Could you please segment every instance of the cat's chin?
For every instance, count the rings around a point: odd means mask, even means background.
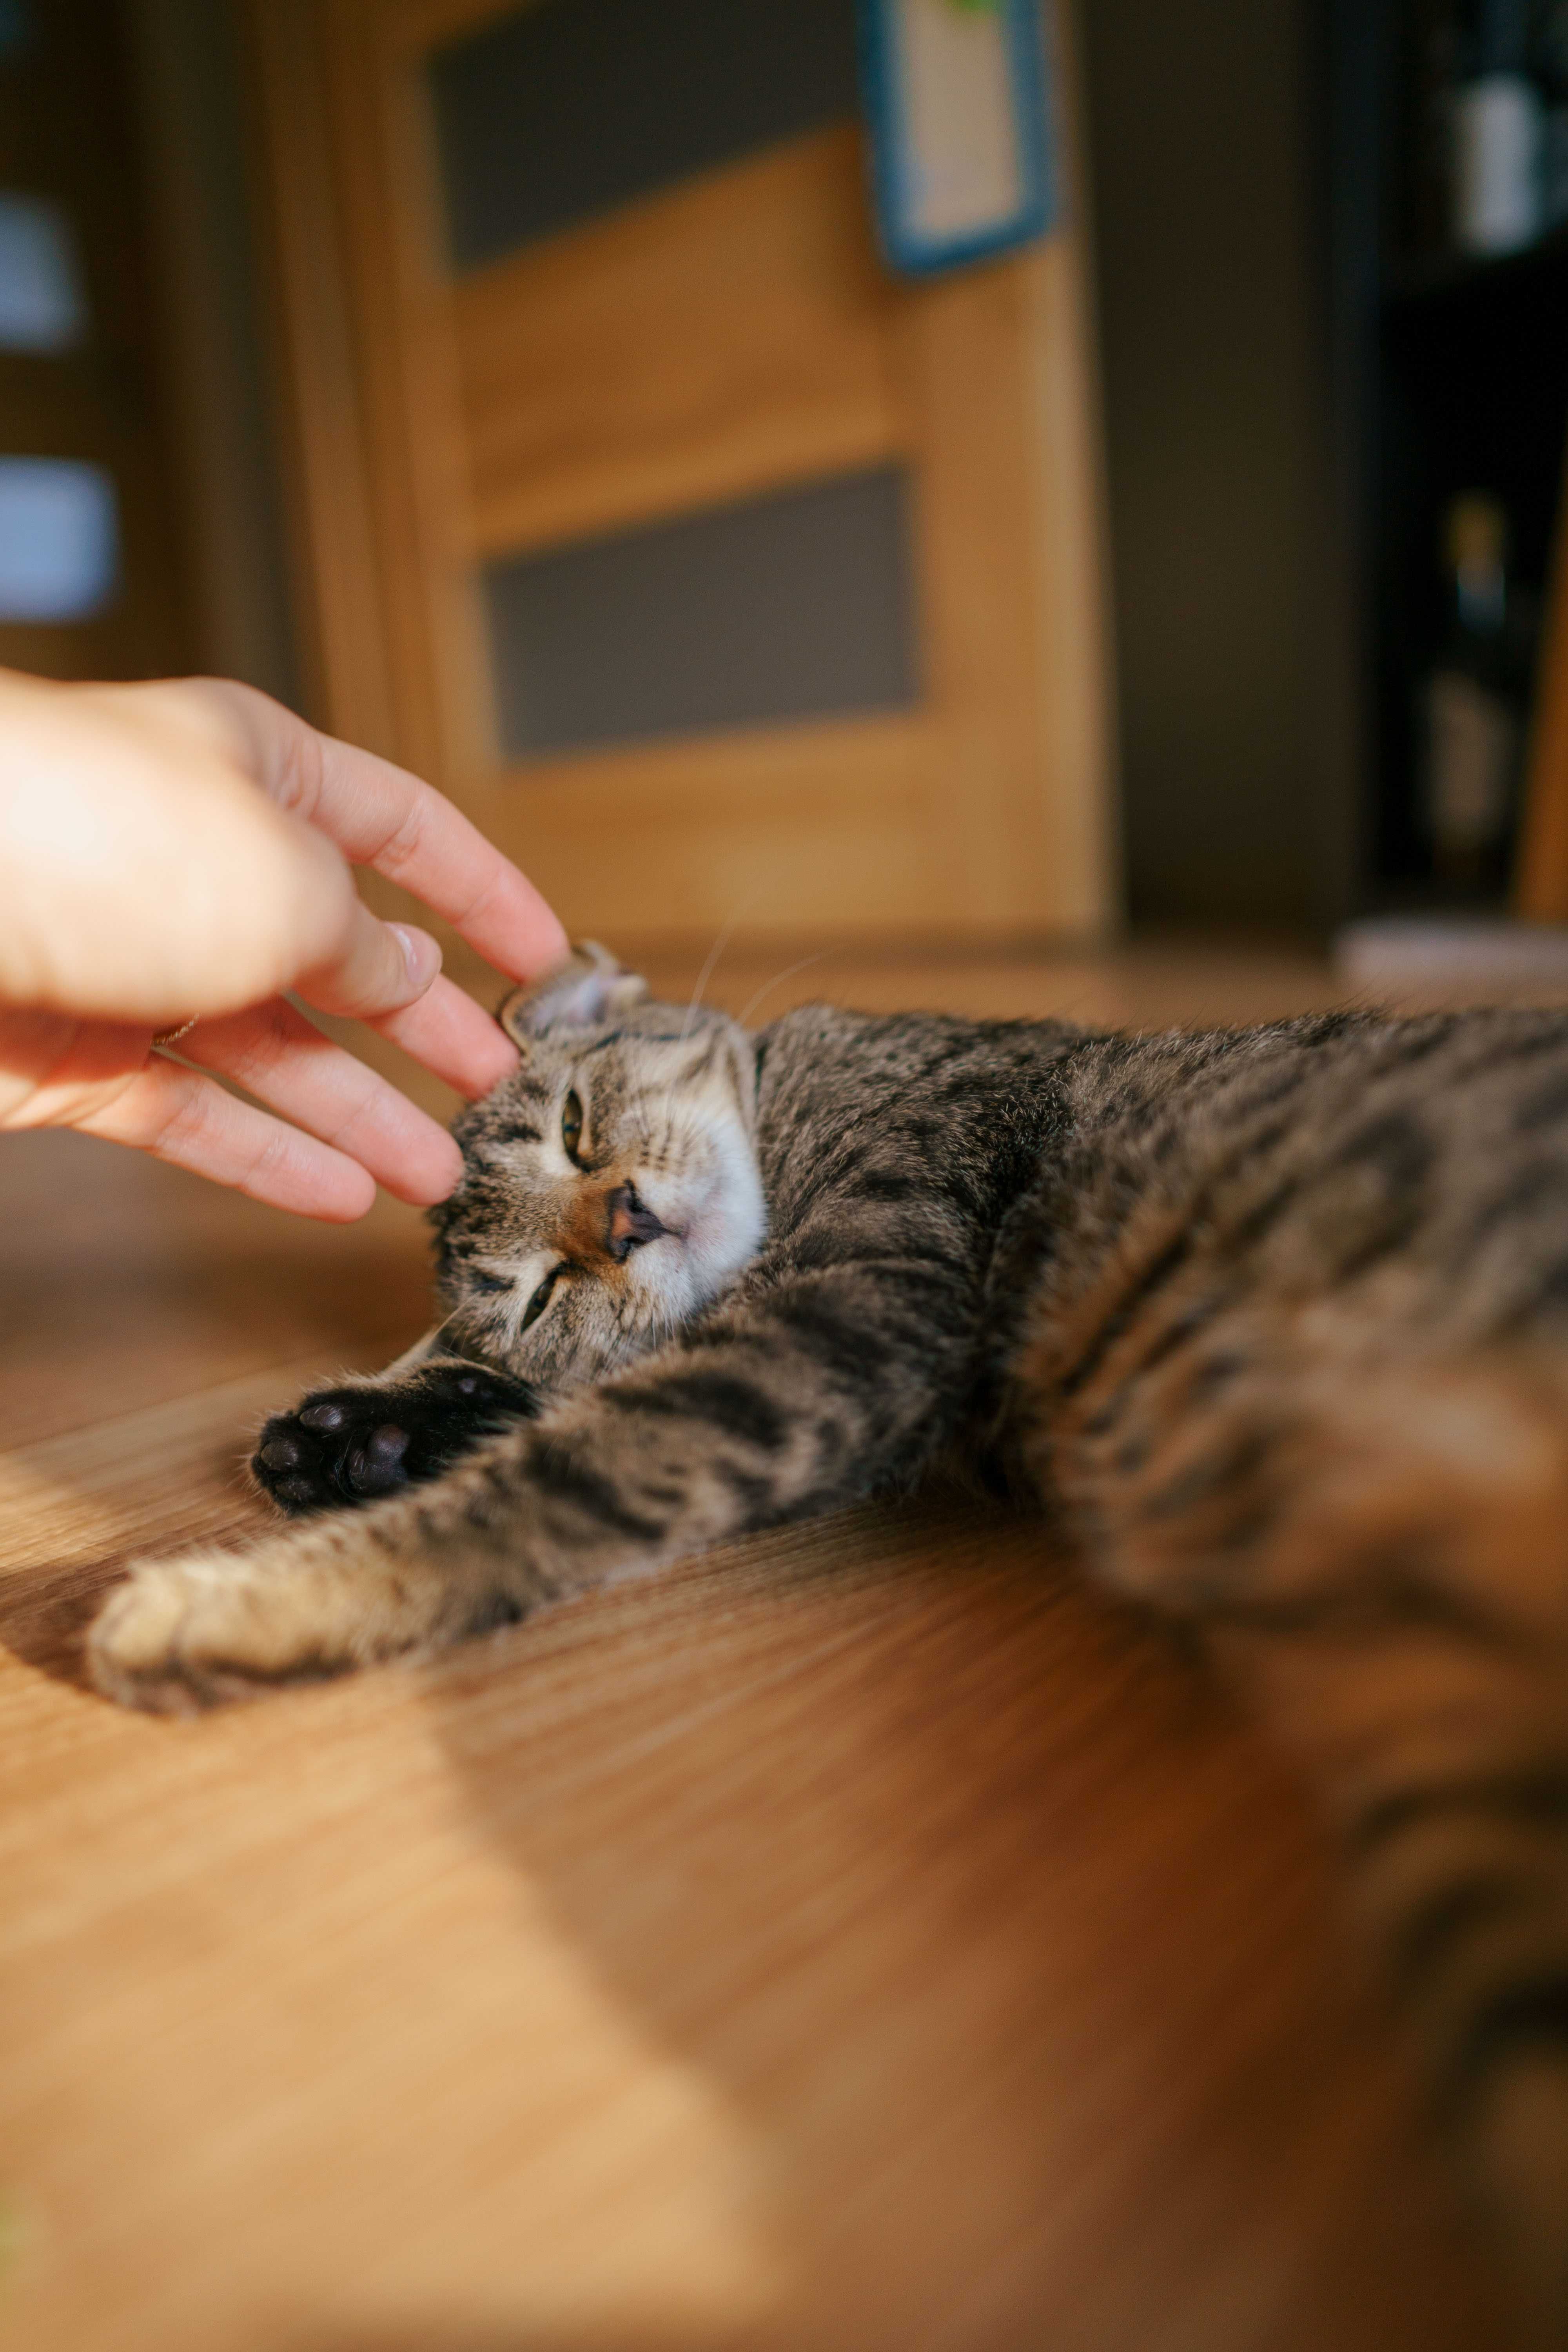
[[[716,1262],[701,1244],[694,1249],[689,1239],[691,1228],[673,1228],[644,1255],[634,1276],[643,1295],[642,1347],[661,1344],[695,1316],[700,1314],[728,1286],[732,1275],[716,1275]]]

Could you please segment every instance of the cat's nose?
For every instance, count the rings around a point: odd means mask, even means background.
[[[658,1216],[642,1203],[633,1185],[626,1184],[616,1188],[605,1195],[608,1253],[616,1263],[623,1263],[631,1250],[660,1237],[667,1230]]]

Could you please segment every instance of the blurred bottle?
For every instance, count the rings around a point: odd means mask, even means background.
[[[1447,882],[1479,891],[1503,882],[1518,799],[1531,663],[1531,628],[1528,601],[1510,593],[1507,568],[1509,524],[1502,504],[1489,495],[1472,491],[1454,499],[1444,520],[1444,555],[1450,593],[1447,638],[1425,689],[1426,745],[1426,817],[1436,872]]]
[[[1403,148],[1405,163],[1402,245],[1408,256],[1426,257],[1445,254],[1452,247],[1456,215],[1455,176],[1458,100],[1468,64],[1461,0],[1411,0],[1405,21],[1405,41],[1401,83],[1404,95]]]
[[[1458,90],[1455,110],[1455,240],[1460,248],[1479,255],[1510,252],[1533,241],[1542,231],[1546,110],[1542,89],[1531,71],[1531,0],[1478,0],[1472,50],[1473,71]]]

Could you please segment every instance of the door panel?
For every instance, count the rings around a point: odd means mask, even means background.
[[[749,731],[508,769],[471,806],[493,837],[509,841],[570,924],[636,941],[700,939],[704,947],[727,925],[736,938],[907,933],[910,907],[938,903],[942,881],[930,815],[941,754],[928,720],[900,714]]]
[[[278,117],[314,43],[334,177],[332,236],[352,331],[364,536],[374,557],[359,591],[378,614],[390,745],[455,793],[554,897],[570,927],[651,939],[815,933],[1004,935],[1092,929],[1107,914],[1106,765],[1088,376],[1071,238],[932,286],[895,284],[874,257],[858,127],[839,121],[691,176],[474,268],[453,270],[432,94],[431,45],[482,13],[416,0],[284,0],[292,50],[272,10],[273,147],[279,179],[300,143]],[[862,483],[896,482],[892,586],[874,563],[851,593],[857,524],[784,566],[746,522],[772,497],[852,518]],[[342,436],[343,390],[315,350],[328,339],[319,255],[302,268],[298,219],[283,261],[301,415],[319,399]],[[721,543],[763,568],[727,593],[710,555]],[[627,578],[653,579],[666,609],[640,634]],[[311,499],[312,532],[342,529],[344,487]],[[353,565],[316,549],[315,575],[344,594]],[[363,709],[363,657],[344,671],[344,704]],[[605,0],[537,0],[537,16],[588,8]],[[833,636],[860,634],[859,662],[837,662]],[[663,693],[658,661],[688,665]],[[742,688],[776,666],[761,700]],[[537,713],[570,704],[569,727]]]
[[[458,272],[655,194],[669,186],[857,114],[857,26],[839,0],[609,0],[520,6],[514,5],[433,45],[428,77],[446,198],[448,258]]]
[[[452,310],[476,544],[484,553],[525,547],[737,497],[782,483],[871,462],[909,444],[889,334],[897,298],[876,263],[865,208],[859,133],[842,125],[647,201],[625,214],[539,245],[457,281]]]
[[[487,571],[490,653],[502,756],[512,759],[910,705],[918,701],[907,478],[902,468],[887,467],[801,484],[752,499],[506,561]]]

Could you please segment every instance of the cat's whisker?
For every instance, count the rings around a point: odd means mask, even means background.
[[[426,1345],[432,1353],[442,1336],[456,1320],[461,1308],[454,1308],[442,1321],[433,1328],[427,1336]]]
[[[697,982],[688,1005],[679,1043],[683,1046],[689,1035],[691,1023],[701,1002],[703,992],[714,971],[726,945],[745,908],[734,909],[722,924],[699,975]]]
[[[834,950],[825,949],[799,960],[778,972],[754,993],[742,1012],[736,1016],[738,1024],[744,1029],[756,1008],[773,989],[796,974],[824,961]]]
[[[738,922],[750,905],[748,900],[733,910],[721,925],[699,974],[697,982],[685,1011],[677,1047],[678,1055],[687,1042],[705,989]],[[662,1108],[662,1127],[668,1133],[677,1074],[673,1070]]]

